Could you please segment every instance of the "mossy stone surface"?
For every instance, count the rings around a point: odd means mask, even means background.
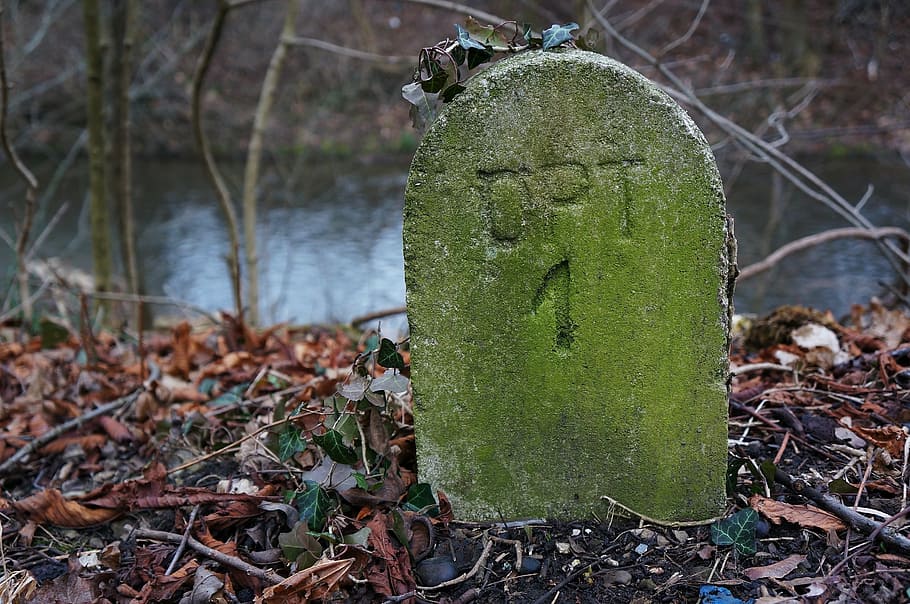
[[[525,53],[502,61],[475,77],[434,123],[415,154],[406,191],[404,245],[419,476],[448,495],[459,519],[580,518],[609,513],[605,494],[647,516],[670,521],[706,519],[723,511],[727,443],[728,341],[732,242],[719,177],[709,145],[683,110],[636,71],[600,55],[574,50]]]

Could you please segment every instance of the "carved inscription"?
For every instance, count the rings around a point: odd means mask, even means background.
[[[555,309],[556,328],[555,341],[555,350],[569,351],[574,340],[574,332],[577,326],[572,319],[571,306],[571,274],[568,260],[563,260],[550,268],[536,292],[533,306],[535,313],[547,299],[552,303]]]
[[[642,158],[634,157],[602,162],[589,166],[575,162],[553,163],[536,168],[480,170],[477,174],[483,185],[484,206],[488,216],[490,237],[500,244],[511,244],[523,238],[528,225],[528,214],[535,207],[543,208],[544,212],[576,209],[582,206],[592,186],[592,179],[618,178],[621,188],[620,223],[621,237],[631,237],[634,224],[632,219],[631,168],[642,163]]]
[[[632,206],[633,202],[631,190],[631,177],[630,173],[633,166],[641,165],[643,162],[642,158],[636,157],[597,163],[597,167],[603,170],[618,172],[622,194],[620,228],[623,237],[630,238],[633,231]]]

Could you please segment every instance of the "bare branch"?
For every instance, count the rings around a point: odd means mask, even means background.
[[[691,23],[687,31],[680,37],[664,46],[659,52],[659,56],[664,56],[670,51],[687,42],[692,36],[700,24],[704,15],[705,14],[710,3],[710,0],[702,0],[702,1],[697,14]]]
[[[502,23],[509,20],[495,15],[460,3],[447,0],[406,0],[413,3],[421,4],[464,14],[494,24]]]
[[[413,62],[413,57],[397,55],[383,55],[359,50],[334,44],[320,39],[298,36],[283,36],[282,41],[286,44],[297,46],[305,46],[317,48],[348,57],[366,61],[386,63],[401,64],[409,63]]]
[[[259,568],[244,561],[237,557],[225,554],[203,544],[189,535],[186,539],[187,545],[197,552],[225,566],[239,570],[251,576],[256,577],[269,584],[277,584],[285,579],[272,570]],[[134,534],[138,538],[171,543],[177,545],[184,541],[184,536],[167,532],[148,529],[137,529]]]
[[[839,239],[850,238],[876,240],[892,237],[900,238],[906,241],[910,241],[910,234],[902,228],[896,227],[886,227],[869,229],[863,228],[848,227],[839,229],[832,229],[798,239],[782,246],[762,260],[744,267],[739,273],[738,280],[748,279],[775,266],[788,256],[794,253],[832,241]]]

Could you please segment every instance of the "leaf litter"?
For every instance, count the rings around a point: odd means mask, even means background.
[[[663,602],[908,601],[908,427],[910,417],[910,318],[875,301],[839,323],[829,315],[795,307],[779,309],[733,339],[727,515],[708,526],[674,526],[651,521],[618,506],[611,517],[573,522],[538,520],[477,524],[455,518],[446,496],[416,476],[407,343],[341,329],[275,327],[257,333],[229,316],[217,328],[197,329],[182,323],[169,334],[150,335],[140,348],[111,333],[56,335],[60,342],[46,348],[13,325],[0,326],[0,462],[2,535],[0,601],[7,602],[361,602]]]

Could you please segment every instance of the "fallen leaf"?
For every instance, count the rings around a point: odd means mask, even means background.
[[[131,442],[134,438],[132,432],[121,422],[110,416],[104,415],[99,418],[99,422],[104,430],[111,439],[119,443]]]
[[[340,580],[344,578],[355,560],[349,559],[338,560],[324,559],[310,567],[292,575],[280,583],[266,588],[260,597],[256,598],[256,604],[303,604],[324,597],[333,591]]]
[[[58,489],[47,489],[21,500],[10,502],[10,506],[19,512],[25,514],[30,520],[39,524],[48,523],[63,527],[74,528],[84,527],[102,524],[110,521],[119,516],[122,512],[116,509],[108,509],[90,508],[78,502],[65,499]]]
[[[393,522],[389,514],[376,514],[367,524],[371,531],[367,541],[374,554],[369,566],[365,572],[365,577],[376,592],[387,597],[408,592],[416,588],[416,584],[412,570],[412,566],[409,554],[404,546],[396,545],[390,535]]]
[[[846,529],[846,525],[836,516],[812,506],[804,505],[794,505],[781,502],[756,494],[749,499],[750,506],[776,524],[780,524],[784,520],[805,527],[818,528],[825,531],[830,530],[841,530]]]
[[[772,564],[748,568],[743,571],[748,578],[753,581],[764,578],[768,578],[781,579],[797,568],[799,564],[806,560],[806,555],[793,554],[784,559]]]
[[[182,596],[179,604],[207,604],[213,600],[216,596],[224,587],[224,582],[214,573],[203,567],[198,567],[194,577],[194,584],[191,590]]]
[[[850,430],[868,442],[874,445],[885,449],[894,457],[898,459],[903,458],[903,451],[907,437],[907,433],[900,427],[895,425],[889,425],[879,428],[867,428],[859,426],[850,426]]]

